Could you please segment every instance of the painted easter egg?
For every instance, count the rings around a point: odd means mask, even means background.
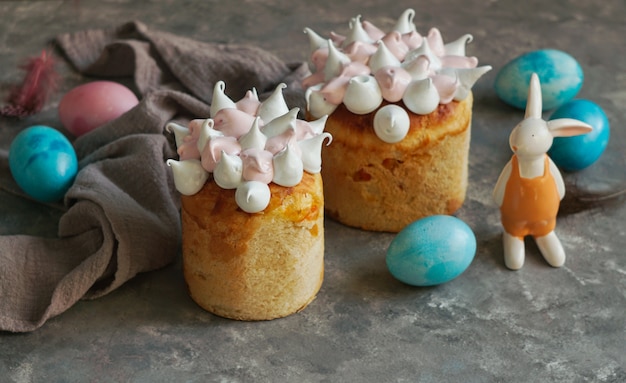
[[[54,202],[60,200],[73,183],[78,169],[78,163],[76,154],[72,145],[66,137],[57,130],[47,126],[37,125],[28,128],[19,133],[12,142],[9,151],[9,166],[14,179],[23,191],[35,199],[44,202]]]
[[[602,155],[608,144],[610,133],[610,128],[608,119],[602,108],[595,103],[591,101],[583,99],[577,99],[569,102],[560,107],[550,116],[550,120],[561,118],[570,118],[582,121],[592,126],[593,130],[590,132],[582,135],[570,137],[556,137],[551,148],[548,153],[557,166],[566,171],[576,171],[581,170],[591,165]]]
[[[549,110],[559,107],[576,96],[583,84],[583,70],[575,58],[564,52],[552,49],[545,49],[528,52],[512,60],[503,67],[496,76],[494,87],[497,94],[505,103],[520,109],[525,109],[531,75],[537,72],[541,85],[543,104],[543,110]]]
[[[399,280],[410,285],[419,286],[432,286],[447,282],[457,277],[468,268],[474,257],[476,250],[476,239],[474,233],[466,223],[456,217],[444,215],[436,215],[420,219],[406,226],[392,241],[387,251],[386,262],[388,269],[393,276]]]
[[[64,95],[60,102],[58,109],[59,117],[64,127],[75,136],[80,136],[108,122],[117,118],[138,104],[138,99],[132,91],[119,83],[108,81],[96,81],[77,86]]]

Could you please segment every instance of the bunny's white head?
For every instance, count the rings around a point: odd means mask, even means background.
[[[542,99],[540,83],[537,75],[533,73],[531,78],[526,109],[525,117],[513,130],[510,135],[509,140],[510,147],[517,156],[522,159],[530,159],[538,157],[548,152],[553,142],[553,137],[561,137],[581,135],[590,132],[593,127],[579,120],[564,118],[547,121],[543,120],[542,115]]]

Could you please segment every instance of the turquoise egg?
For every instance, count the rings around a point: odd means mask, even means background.
[[[582,121],[592,126],[593,130],[590,132],[582,135],[570,137],[556,137],[551,148],[548,153],[556,165],[560,168],[566,171],[577,171],[585,168],[596,162],[605,150],[608,144],[610,133],[610,128],[608,119],[602,108],[593,102],[585,99],[577,99],[569,102],[560,107],[550,116],[550,120],[561,118],[570,118]]]
[[[405,227],[392,241],[387,251],[386,262],[389,271],[397,279],[407,284],[415,286],[433,286],[447,282],[457,277],[467,269],[475,256],[476,248],[476,238],[470,227],[464,222],[456,217],[444,215],[435,215],[418,220]]]
[[[524,110],[526,106],[527,97],[530,80],[532,73],[537,73],[541,84],[543,104],[543,110],[549,110],[559,107],[572,99],[576,96],[583,84],[583,71],[577,60],[567,53],[552,49],[545,49],[528,52],[514,59],[501,68],[496,77],[494,86],[497,94],[503,101],[512,106]]]
[[[12,142],[9,151],[9,166],[14,179],[23,191],[35,199],[44,202],[52,202],[60,200],[72,184],[76,175],[78,167],[77,157],[74,148],[67,138],[57,130],[47,126],[37,125],[28,128],[19,133]]]

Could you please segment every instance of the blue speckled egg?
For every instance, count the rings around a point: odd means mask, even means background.
[[[78,166],[77,156],[72,145],[62,133],[48,126],[39,125],[28,128],[19,133],[12,142],[9,151],[9,166],[14,179],[23,191],[35,199],[44,202],[52,202],[60,200],[72,184],[77,172]]]
[[[476,238],[470,227],[464,222],[456,217],[444,215],[435,215],[418,220],[405,227],[392,241],[387,251],[386,260],[387,266],[391,274],[399,280],[410,285],[419,286],[432,286],[447,282],[455,278],[465,271],[473,260],[476,250]]]
[[[512,60],[503,67],[496,76],[495,85],[496,92],[503,101],[510,105],[525,110],[529,85],[532,73],[537,73],[541,84],[543,104],[543,110],[549,110],[559,107],[576,96],[583,84],[583,71],[579,63],[571,55],[558,50],[547,49],[532,51],[522,55]]]
[[[608,144],[610,133],[610,128],[608,119],[602,108],[593,102],[585,99],[577,99],[571,101],[560,107],[550,116],[550,120],[561,118],[571,118],[585,122],[593,127],[592,131],[584,135],[569,137],[556,137],[551,148],[548,153],[557,166],[566,171],[577,171],[585,168],[591,165],[599,158],[606,148]]]

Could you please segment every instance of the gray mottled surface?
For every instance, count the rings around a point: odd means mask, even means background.
[[[415,7],[418,30],[424,33],[433,25],[440,28],[446,41],[470,32],[476,38],[467,51],[495,68],[476,85],[468,199],[458,215],[471,226],[478,239],[478,251],[470,268],[455,281],[433,288],[412,288],[394,280],[386,270],[384,256],[393,235],[361,232],[327,220],[326,277],[317,299],[303,312],[283,319],[260,323],[245,323],[218,318],[201,310],[186,295],[179,262],[164,269],[137,277],[110,295],[95,301],[83,301],[33,333],[20,335],[0,333],[0,382],[543,382],[626,382],[626,260],[625,203],[561,216],[557,228],[569,257],[564,267],[552,270],[541,258],[535,246],[529,242],[526,266],[514,273],[503,266],[498,213],[490,198],[491,189],[510,154],[507,144],[508,133],[524,114],[500,103],[491,86],[499,68],[517,55],[532,49],[555,48],[567,51],[579,60],[586,74],[580,97],[591,99],[605,108],[612,127],[611,143],[601,160],[588,169],[566,177],[582,189],[604,192],[625,187],[626,99],[626,3],[622,0],[595,2],[582,0],[558,1],[481,0],[428,2],[399,0],[299,1],[75,1],[0,1],[0,97],[22,74],[16,67],[26,57],[38,54],[50,39],[58,33],[119,24],[135,18],[151,26],[201,40],[258,44],[287,61],[307,60],[308,43],[301,30],[307,25],[321,33],[346,30],[349,18],[361,14],[381,27],[390,27],[405,8]],[[0,234],[19,233],[54,235],[58,210],[26,204],[5,193],[0,193]],[[86,80],[65,65],[60,68],[65,79],[63,88],[42,113],[24,120],[0,119],[0,150],[7,150],[12,138],[22,128],[39,122],[58,126],[56,110],[61,93]]]

